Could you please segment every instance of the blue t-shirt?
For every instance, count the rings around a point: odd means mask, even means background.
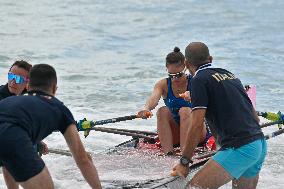
[[[1,123],[10,123],[11,126],[19,127],[26,131],[34,144],[37,143],[46,137],[54,131],[59,130],[63,135],[67,128],[67,127],[73,123],[76,123],[71,112],[69,110],[63,103],[56,98],[40,91],[31,91],[26,94],[28,95],[18,96],[12,96],[4,99],[0,101],[0,130],[1,128]]]
[[[200,66],[191,81],[191,92],[192,108],[193,110],[202,108],[206,109],[206,119],[213,134],[216,138],[222,149],[230,147],[234,147],[236,148],[264,137],[259,124],[255,117],[252,104],[240,80],[237,78],[230,72],[224,69],[218,68],[213,68],[210,63],[204,65]]]

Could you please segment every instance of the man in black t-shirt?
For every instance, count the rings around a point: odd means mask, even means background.
[[[192,104],[191,123],[190,129],[187,136],[186,145],[182,153],[182,157],[179,164],[174,167],[175,173],[181,176],[187,176],[189,169],[189,164],[198,141],[196,137],[201,132],[202,124],[205,117],[210,128],[221,148],[213,157],[193,178],[189,183],[190,186],[195,186],[201,188],[217,188],[233,180],[233,188],[239,188],[254,189],[257,185],[260,170],[265,158],[267,149],[263,134],[259,125],[259,121],[249,97],[247,95],[241,82],[235,75],[224,69],[212,67],[212,58],[209,53],[208,47],[204,43],[198,42],[193,42],[188,45],[185,51],[186,65],[192,75],[190,96]]]
[[[26,89],[28,81],[29,72],[32,67],[32,65],[27,62],[23,60],[16,60],[12,65],[9,70],[8,74],[8,80],[7,84],[0,86],[0,100],[4,99],[8,97],[16,95],[20,95],[27,91],[26,90]],[[18,189],[19,185],[5,168],[2,164],[1,160],[0,162],[0,166],[2,166],[2,170],[6,185],[8,189]],[[40,150],[41,149],[42,149],[41,153],[43,154],[47,154],[48,153],[48,149],[46,144],[42,141],[34,146],[36,151],[38,146]]]
[[[38,64],[31,69],[27,94],[22,96],[11,96],[0,101],[0,159],[5,167],[14,178],[23,188],[36,189],[40,188],[49,189],[53,189],[54,187],[51,177],[42,159],[39,157],[34,149],[33,145],[39,142],[54,131],[59,130],[63,135],[77,164],[86,180],[92,188],[101,188],[100,183],[96,169],[84,148],[79,137],[74,119],[72,114],[64,104],[54,97],[57,87],[57,77],[54,68],[46,64]]]

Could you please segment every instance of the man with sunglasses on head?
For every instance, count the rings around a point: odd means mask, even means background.
[[[191,104],[188,100],[181,97],[180,94],[189,91],[190,85],[191,76],[185,74],[184,55],[180,51],[179,47],[175,47],[173,52],[169,53],[166,58],[166,67],[168,71],[168,78],[163,79],[159,81],[155,84],[154,89],[150,97],[144,106],[144,109],[138,112],[138,115],[146,120],[148,114],[158,105],[158,102],[162,96],[164,101],[165,106],[159,108],[157,112],[157,127],[159,139],[163,150],[166,155],[172,155],[174,148],[180,146],[182,150],[184,145],[187,131],[189,126],[191,109]],[[204,124],[202,132],[198,137],[199,143],[205,143],[206,139],[209,138],[209,132]]]
[[[28,78],[29,72],[32,67],[32,65],[25,61],[21,60],[19,61],[15,61],[10,68],[8,74],[8,80],[7,84],[0,86],[0,100],[4,99],[8,97],[16,95],[20,95],[26,92],[27,84],[29,79]],[[2,169],[4,178],[8,189],[18,189],[19,185],[18,184],[6,169],[3,165]],[[45,143],[41,142],[34,146],[36,147],[35,148],[41,149],[41,153],[46,154],[48,153],[48,149]],[[0,160],[0,166],[2,166],[2,162]]]

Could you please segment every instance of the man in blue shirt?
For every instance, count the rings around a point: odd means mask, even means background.
[[[46,64],[38,64],[33,67],[30,72],[29,76],[28,94],[21,96],[14,96],[6,98],[0,101],[0,159],[5,167],[17,182],[19,182],[23,188],[34,189],[42,188],[43,189],[53,189],[54,185],[51,178],[48,170],[43,161],[34,149],[33,145],[39,142],[54,131],[59,131],[63,134],[65,139],[76,162],[84,177],[91,187],[100,189],[101,187],[96,169],[90,157],[86,152],[83,146],[77,131],[76,124],[72,114],[66,106],[60,101],[54,97],[57,87],[57,77],[54,68]]]
[[[263,134],[259,125],[259,121],[249,97],[247,95],[241,82],[235,75],[224,69],[212,67],[212,58],[209,53],[208,47],[204,43],[198,42],[193,42],[188,45],[185,51],[186,65],[192,74],[191,89],[190,94],[192,105],[191,126],[189,130],[185,146],[179,164],[175,166],[173,170],[180,176],[187,176],[189,169],[189,163],[192,163],[191,159],[195,148],[198,142],[198,136],[201,131],[204,118],[208,121],[211,130],[221,148],[213,157],[192,179],[189,183],[190,186],[202,188],[217,188],[233,180],[233,188],[239,188],[254,189],[257,185],[260,170],[265,158],[267,149]]]

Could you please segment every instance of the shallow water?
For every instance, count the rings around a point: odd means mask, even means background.
[[[133,1],[127,0],[123,1],[95,0],[37,1],[27,0],[22,2],[16,1],[0,2],[0,79],[3,85],[6,81],[6,72],[13,61],[17,59],[24,59],[29,61],[33,64],[46,63],[53,65],[57,70],[59,79],[57,97],[63,101],[72,111],[77,120],[83,118],[99,120],[136,113],[142,107],[150,93],[156,81],[166,76],[164,61],[166,54],[178,45],[183,50],[190,41],[202,41],[208,44],[216,67],[223,67],[233,72],[246,84],[255,84],[257,88],[257,109],[261,111],[284,111],[284,81],[283,77],[284,55],[284,22],[283,15],[284,1],[275,0],[267,1],[263,0],[251,1],[246,0],[234,1],[203,1],[189,0],[163,1],[141,0]],[[269,141],[269,152],[261,174],[258,188],[284,188],[283,178],[283,135]],[[55,155],[49,155],[44,157],[52,175],[57,188],[89,188],[71,158]],[[128,137],[97,132],[92,132],[88,138],[83,140],[87,150],[98,153],[121,142],[130,139]],[[111,127],[118,127],[130,129],[154,130],[156,119],[139,120],[107,125]],[[56,133],[45,139],[50,147],[63,149],[67,148],[62,136]],[[96,163],[99,169],[101,177],[110,179],[119,176],[119,172],[110,173],[104,168],[104,162],[98,159]],[[0,177],[0,188],[5,188],[2,177]],[[127,176],[126,181],[135,178],[134,174]],[[135,158],[129,160],[129,166],[134,164]]]

